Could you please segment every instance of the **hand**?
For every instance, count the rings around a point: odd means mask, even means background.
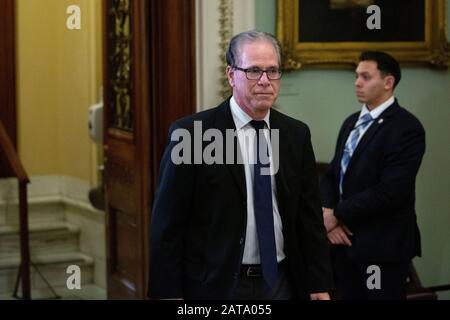
[[[329,208],[323,208],[325,207],[322,208],[323,212],[323,218],[325,227],[327,232],[329,232],[333,229],[338,225],[338,221],[334,214],[334,210]]]
[[[310,294],[310,299],[313,300],[331,300],[329,294],[326,292],[322,292],[324,293],[314,293]]]
[[[345,226],[346,225],[341,224],[339,224],[339,225],[329,232],[328,232],[327,236],[330,242],[334,245],[344,245],[351,246],[352,244],[348,237],[348,235],[350,236],[354,234]]]

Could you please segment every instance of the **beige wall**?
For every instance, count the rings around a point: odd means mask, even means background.
[[[101,0],[18,0],[16,13],[17,17],[17,85],[18,111],[19,154],[29,175],[67,175],[96,183],[96,150],[90,141],[87,129],[87,111],[89,106],[98,101],[101,82],[101,21],[100,16]],[[81,10],[81,30],[67,30],[66,25],[67,15],[66,8],[70,5],[78,5]]]

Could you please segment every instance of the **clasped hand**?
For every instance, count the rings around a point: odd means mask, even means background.
[[[327,236],[330,242],[334,245],[344,245],[351,246],[352,243],[348,237],[354,235],[345,225],[336,218],[334,214],[334,210],[329,208],[322,208],[323,212],[323,218],[325,227],[327,232]]]

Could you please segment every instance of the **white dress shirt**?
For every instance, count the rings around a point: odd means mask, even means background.
[[[358,145],[361,139],[370,126],[376,121],[383,121],[382,119],[378,119],[377,118],[389,107],[393,104],[395,100],[394,96],[391,96],[390,98],[381,104],[370,111],[368,109],[366,105],[364,104],[360,113],[358,120],[366,114],[369,112],[372,118],[377,120],[371,122],[367,127],[362,130],[356,145]]]
[[[239,107],[233,96],[230,101],[230,106],[232,115],[236,128],[236,132],[239,142],[242,158],[244,165],[246,186],[247,198],[247,220],[245,242],[243,258],[242,264],[260,264],[259,246],[255,220],[253,197],[253,180],[254,172],[253,167],[255,162],[254,157],[254,153],[256,140],[256,136],[252,135],[250,131],[254,130],[250,123],[253,119]],[[277,261],[279,262],[285,258],[284,249],[284,241],[282,231],[282,223],[278,208],[276,193],[275,175],[271,175],[272,199],[273,207],[274,225],[275,237],[277,252]],[[269,141],[269,137],[270,121],[269,123],[270,109],[264,120],[266,125],[264,132],[267,141]],[[270,157],[271,169],[273,173],[272,162],[272,157]],[[272,154],[270,149],[270,155]]]

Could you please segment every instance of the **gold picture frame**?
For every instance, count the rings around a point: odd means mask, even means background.
[[[349,14],[352,9],[355,13],[358,7],[368,3],[377,4],[378,0],[277,0],[277,36],[284,51],[284,70],[296,70],[305,66],[318,65],[332,66],[345,65],[352,66],[356,65],[361,51],[368,50],[377,50],[389,52],[402,64],[421,65],[427,65],[442,68],[447,68],[450,60],[450,47],[446,37],[445,0],[419,0],[413,1],[419,8],[409,7],[410,12],[415,12],[417,19],[413,16],[409,19],[403,18],[403,22],[398,18],[404,14],[398,14],[402,8],[393,8],[390,16],[392,28],[397,28],[398,23],[403,23],[407,32],[384,32],[383,27],[384,18],[385,12],[381,11],[381,29],[378,30],[377,37],[384,40],[360,41],[371,31],[365,30],[360,35],[355,35],[354,28],[346,35],[344,40],[340,39],[340,34],[346,34],[346,30],[336,28],[328,18],[337,12],[341,15]],[[414,27],[416,34],[410,34],[408,25]],[[403,2],[390,0],[389,5],[396,3],[400,6]],[[363,8],[367,18],[371,16]],[[386,7],[388,2],[380,0]],[[362,7],[358,10],[361,17]],[[341,23],[335,25],[344,28]],[[305,18],[300,22],[300,15]],[[328,30],[322,31],[328,25]],[[308,20],[311,28],[307,26]],[[333,37],[340,40],[335,41]]]

